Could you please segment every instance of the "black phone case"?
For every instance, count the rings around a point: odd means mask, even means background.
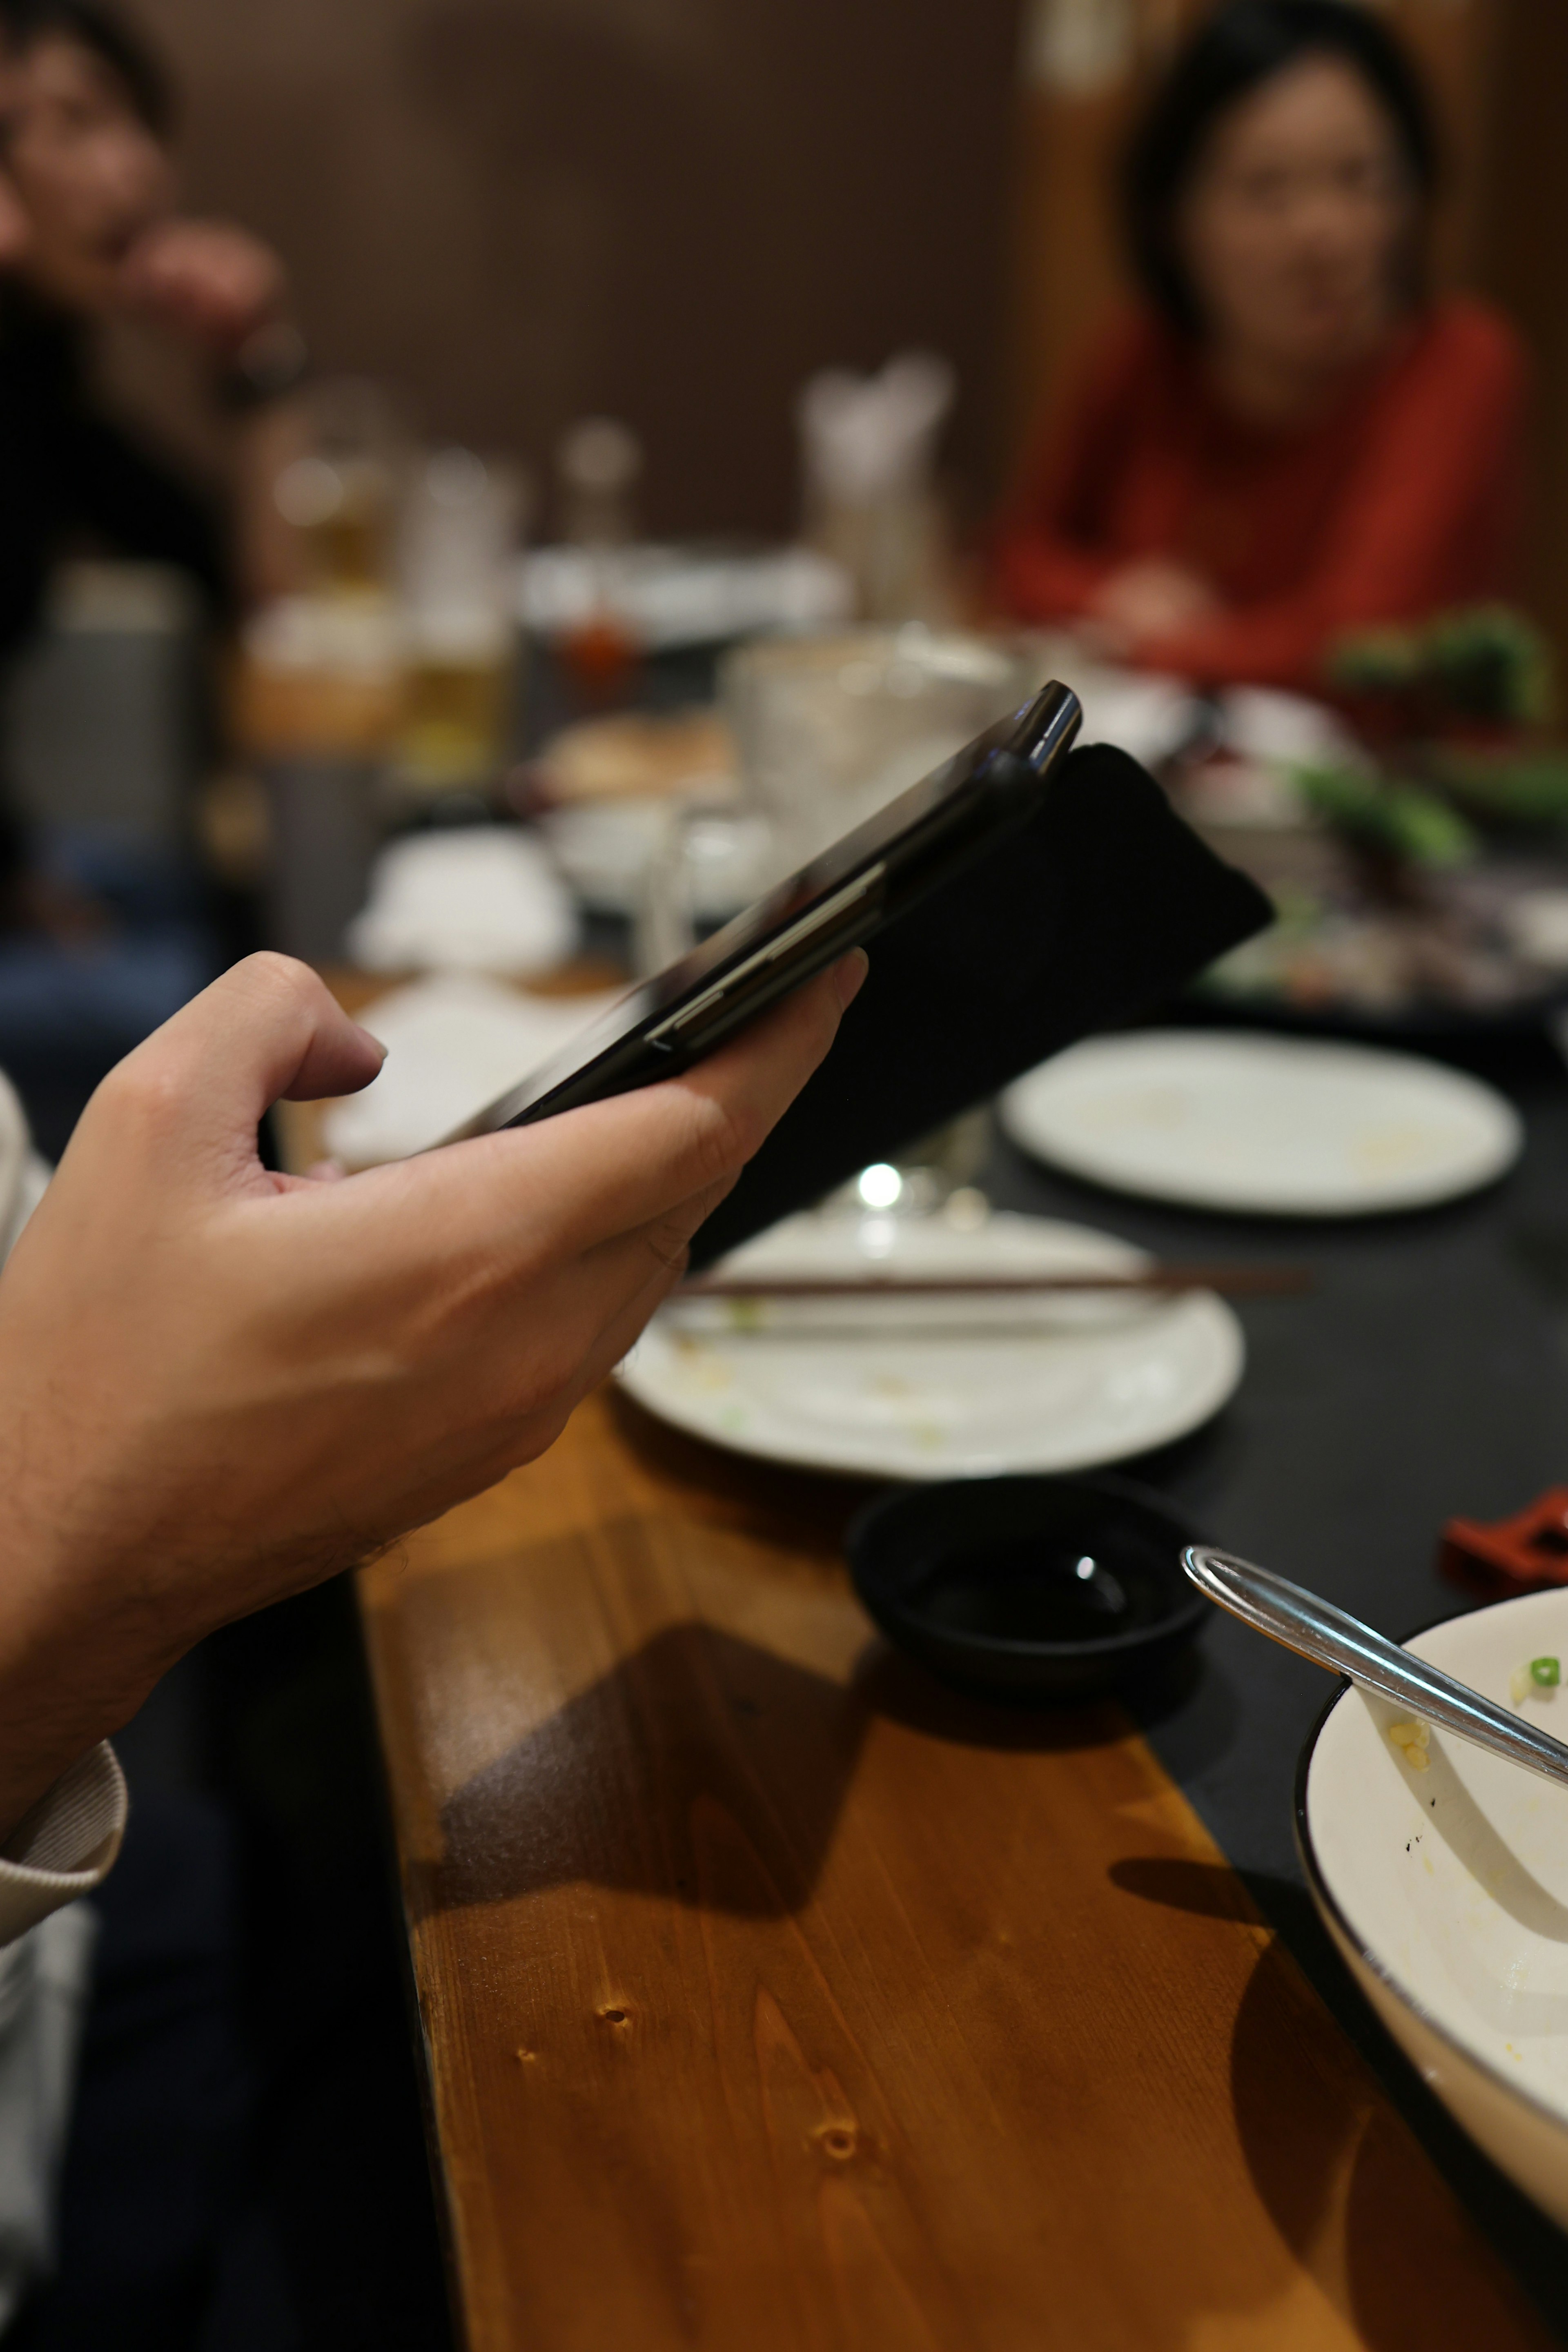
[[[695,1238],[690,1262],[700,1267],[791,1212],[809,1205],[868,1162],[888,1159],[1072,1042],[1146,1016],[1225,951],[1269,924],[1275,910],[1258,887],[1219,858],[1177,815],[1159,785],[1125,753],[1100,745],[1070,753],[1047,790],[1039,811],[880,933],[869,947],[870,971],[829,1056]]]

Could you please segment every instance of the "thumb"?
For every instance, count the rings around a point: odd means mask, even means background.
[[[211,984],[130,1055],[104,1083],[110,1096],[157,1104],[168,1125],[186,1139],[230,1142],[237,1133],[251,1139],[260,1117],[279,1098],[305,1100],[357,1091],[375,1076],[384,1059],[384,1048],[344,1013],[319,976],[303,964],[273,952],[248,956]]]

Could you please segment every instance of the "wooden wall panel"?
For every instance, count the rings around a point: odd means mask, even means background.
[[[1482,222],[1480,274],[1483,282],[1524,326],[1534,356],[1538,379],[1538,428],[1532,527],[1533,591],[1538,608],[1553,634],[1564,680],[1568,682],[1568,133],[1563,120],[1568,100],[1568,10],[1562,0],[1493,0],[1500,18],[1490,173]]]
[[[952,446],[957,469],[982,488],[994,442],[994,362],[1000,339],[1017,0],[134,0],[172,56],[186,94],[186,154],[194,200],[244,218],[281,244],[295,268],[309,332],[330,366],[390,375],[411,386],[429,429],[540,458],[572,416],[605,408],[627,416],[649,443],[649,518],[661,527],[782,529],[794,511],[793,395],[806,373],[825,363],[876,364],[900,345],[928,343],[956,361],[964,390]]]
[[[1122,282],[1108,181],[1139,84],[1203,0],[136,0],[171,55],[186,95],[186,149],[193,199],[253,222],[289,253],[312,337],[328,365],[386,374],[409,385],[427,428],[542,458],[568,418],[597,406],[630,415],[650,442],[649,517],[658,527],[781,529],[794,515],[792,398],[809,369],[836,361],[872,365],[900,344],[924,341],[955,358],[964,388],[950,453],[970,505],[979,505]],[[1556,120],[1568,79],[1568,12],[1559,0],[1395,0],[1394,11],[1433,71],[1459,169],[1442,241],[1446,269],[1485,285],[1513,309],[1533,341],[1545,390],[1537,593],[1568,641],[1568,273],[1560,253],[1568,210],[1568,148]],[[1130,25],[1139,68],[1077,95],[1016,74],[1020,48],[1037,58],[1047,15],[1060,26]]]

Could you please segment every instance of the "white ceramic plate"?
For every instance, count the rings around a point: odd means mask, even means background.
[[[1016,1082],[1001,1098],[1005,1131],[1023,1149],[1068,1172],[1122,1192],[1218,1210],[1316,1217],[1363,1215],[1431,1205],[1475,1191],[1503,1174],[1522,1148],[1521,1122],[1504,1098],[1475,1079],[1435,1062],[1370,1047],[1247,1033],[1169,1031],[1118,1034],[1073,1046]]]
[[[1430,2084],[1493,2158],[1560,2223],[1568,2225],[1568,1791],[1432,1728],[1426,1771],[1411,1770],[1386,1734],[1410,1713],[1352,1690],[1334,1703],[1303,1760],[1297,1827],[1310,1884],[1331,1933],[1374,2008]],[[1498,1604],[1421,1633],[1407,1646],[1496,1702],[1509,1706],[1513,1671],[1535,1656],[1558,1655],[1568,1671],[1568,1591],[1556,1590]],[[1526,1697],[1521,1711],[1560,1738],[1568,1738],[1568,1687],[1548,1699]]]
[[[663,1308],[620,1370],[623,1385],[647,1409],[697,1435],[737,1451],[813,1467],[900,1479],[1082,1469],[1131,1457],[1174,1440],[1210,1418],[1234,1391],[1244,1365],[1244,1341],[1234,1314],[1212,1293],[1163,1300],[1127,1295],[749,1303],[693,1301]],[[939,1219],[794,1217],[731,1255],[723,1271],[834,1276],[883,1269],[922,1276],[1048,1271],[1130,1271],[1147,1262],[1142,1253],[1089,1228],[1000,1213],[976,1232],[958,1232]]]
[[[385,1066],[361,1093],[332,1102],[321,1123],[325,1150],[355,1170],[419,1152],[433,1145],[566,1045],[616,1003],[619,991],[553,997],[528,993],[480,974],[443,971],[408,983],[363,1006],[357,1017],[389,1049]]]

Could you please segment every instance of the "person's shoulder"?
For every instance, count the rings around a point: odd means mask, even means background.
[[[1438,370],[1451,376],[1461,376],[1479,389],[1511,393],[1523,386],[1529,373],[1529,361],[1523,340],[1510,320],[1499,310],[1476,297],[1453,295],[1434,304],[1426,318],[1416,349],[1422,368]]]

